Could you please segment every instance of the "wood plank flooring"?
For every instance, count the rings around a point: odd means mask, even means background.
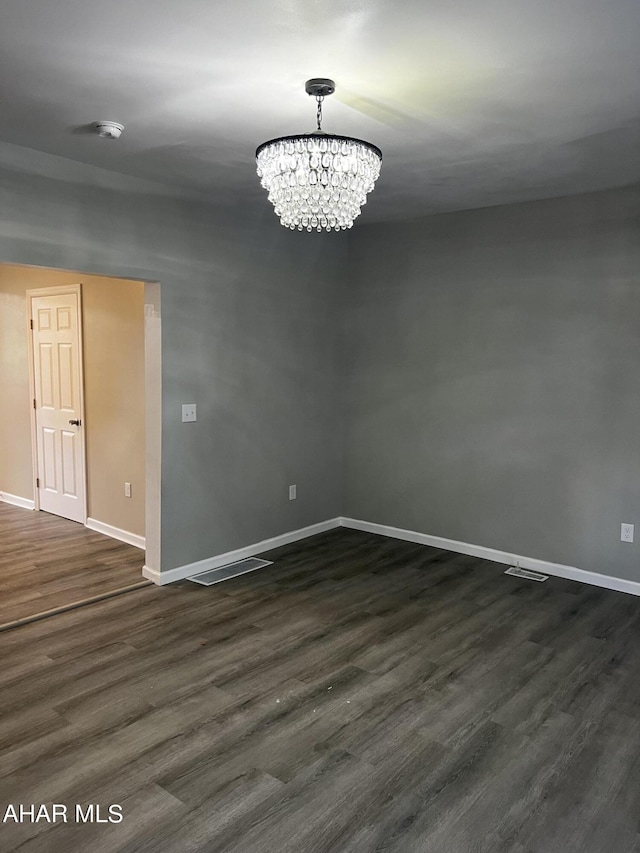
[[[336,530],[267,553],[275,565],[207,589],[187,582],[163,588],[152,587],[0,635],[0,809],[9,804],[66,804],[69,823],[0,823],[0,851],[56,853],[376,853],[640,853],[640,599],[559,579],[538,584],[503,575],[503,565],[350,530]],[[73,809],[88,804],[123,806],[120,824],[75,823]]]
[[[142,581],[141,569],[144,563],[144,551],[90,530],[81,525],[48,513],[31,511],[0,502],[0,625]]]

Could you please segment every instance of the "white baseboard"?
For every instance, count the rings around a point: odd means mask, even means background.
[[[159,585],[166,585],[236,561],[260,554],[264,552],[340,526],[340,519],[335,518],[280,535],[248,546],[195,562],[164,571],[160,571],[144,566],[142,572],[143,576]]]
[[[311,536],[341,526],[476,557],[507,565],[519,564],[523,568],[604,588],[640,596],[640,582],[604,575],[575,567],[551,562],[473,544],[375,523],[344,517],[332,519],[196,562],[165,571],[160,571],[144,566],[142,572],[143,576],[159,585],[166,585],[206,571],[220,567]]]
[[[87,518],[85,526],[94,531],[110,537],[116,539],[143,550],[145,549],[145,537],[129,532],[102,522],[92,518]]]
[[[596,586],[640,596],[640,582],[604,575],[575,567],[541,560],[481,546],[417,532],[349,518],[341,517],[340,524],[345,527],[412,542],[485,559],[509,565],[515,565],[517,561],[521,567],[553,576],[560,577]]]
[[[24,498],[5,492],[0,491],[0,501],[26,509],[33,510],[35,509],[35,500]]]

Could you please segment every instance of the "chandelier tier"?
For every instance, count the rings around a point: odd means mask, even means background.
[[[309,95],[315,96],[317,103],[317,130],[311,133],[285,136],[270,140],[259,146],[256,152],[257,172],[282,225],[293,230],[340,230],[351,228],[366,201],[367,194],[373,189],[380,172],[382,157],[380,150],[370,143],[350,137],[328,134],[321,130],[323,99],[335,91],[334,81],[322,78],[315,78],[306,82],[305,89]]]

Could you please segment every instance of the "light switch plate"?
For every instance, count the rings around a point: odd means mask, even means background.
[[[194,422],[197,420],[196,413],[196,403],[190,404],[182,404],[182,422]]]

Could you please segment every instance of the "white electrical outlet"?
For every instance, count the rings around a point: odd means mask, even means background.
[[[131,489],[131,483],[129,482],[125,482],[124,487],[124,491],[125,497],[130,498],[132,494]]]
[[[197,420],[196,413],[196,403],[190,404],[182,404],[182,422],[194,422]]]
[[[633,543],[634,539],[634,525],[629,523],[621,523],[621,541],[631,543]]]
[[[295,485],[290,485],[289,488],[289,500],[295,500],[297,497],[297,486]]]

